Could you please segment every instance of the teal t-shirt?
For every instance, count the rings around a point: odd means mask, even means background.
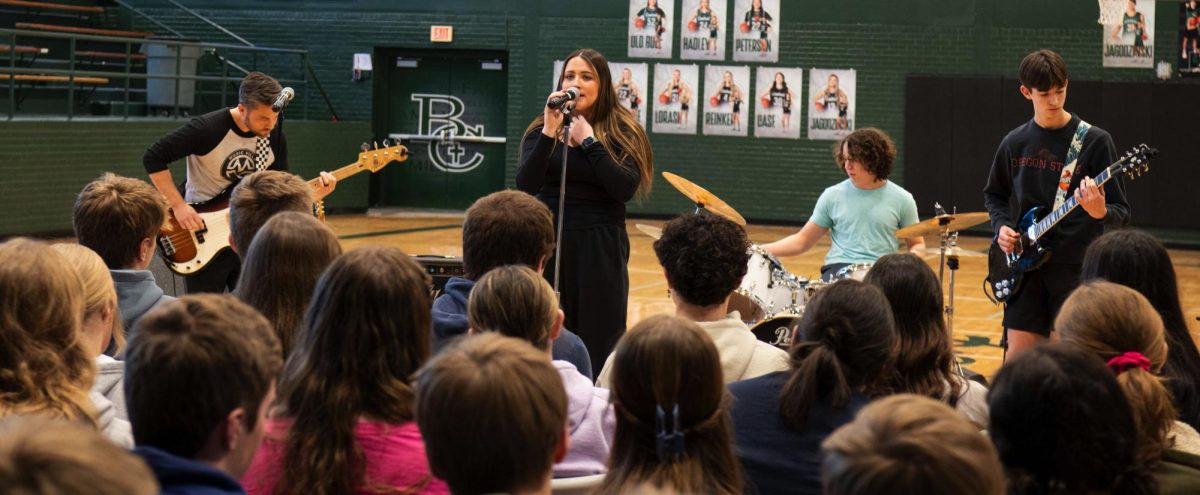
[[[896,230],[919,222],[915,201],[912,194],[889,180],[880,188],[871,190],[859,189],[847,178],[842,182],[826,189],[818,199],[810,221],[820,226],[830,229],[832,246],[825,258],[825,263],[874,263],[878,258],[896,251],[900,245],[900,241],[895,235]]]

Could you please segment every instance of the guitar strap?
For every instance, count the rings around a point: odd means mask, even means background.
[[[1091,125],[1081,119],[1070,145],[1064,167],[1060,176],[1059,182],[1053,209],[1056,210],[1064,204],[1068,188],[1073,177],[1083,140],[1090,129]]]
[[[257,137],[256,142],[255,165],[257,171],[261,171],[265,169],[268,155],[270,151],[270,145],[269,138]]]

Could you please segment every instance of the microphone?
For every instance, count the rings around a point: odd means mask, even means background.
[[[281,112],[294,97],[296,92],[290,87],[285,87],[277,97],[271,106],[271,108],[275,113]]]
[[[551,98],[547,104],[547,107],[551,109],[558,109],[565,103],[573,100],[577,98],[579,94],[579,89],[573,86],[565,90],[565,95]]]

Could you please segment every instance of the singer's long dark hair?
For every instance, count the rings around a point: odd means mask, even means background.
[[[612,155],[616,162],[624,166],[635,166],[640,172],[638,191],[639,198],[647,197],[651,189],[653,178],[653,152],[647,136],[633,114],[620,105],[613,84],[608,62],[601,53],[593,49],[585,48],[572,52],[564,61],[563,70],[558,77],[558,88],[562,89],[563,73],[572,59],[580,57],[589,64],[598,77],[598,92],[595,103],[591,107],[591,115],[588,121],[595,131],[597,141]],[[539,114],[526,129],[523,136],[527,137],[544,125],[544,116]]]

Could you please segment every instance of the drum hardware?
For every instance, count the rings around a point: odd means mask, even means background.
[[[681,193],[695,204],[696,208],[695,212],[699,213],[702,209],[726,218],[743,227],[747,226],[746,221],[736,210],[719,198],[704,188],[678,175],[663,171],[662,176]]]

